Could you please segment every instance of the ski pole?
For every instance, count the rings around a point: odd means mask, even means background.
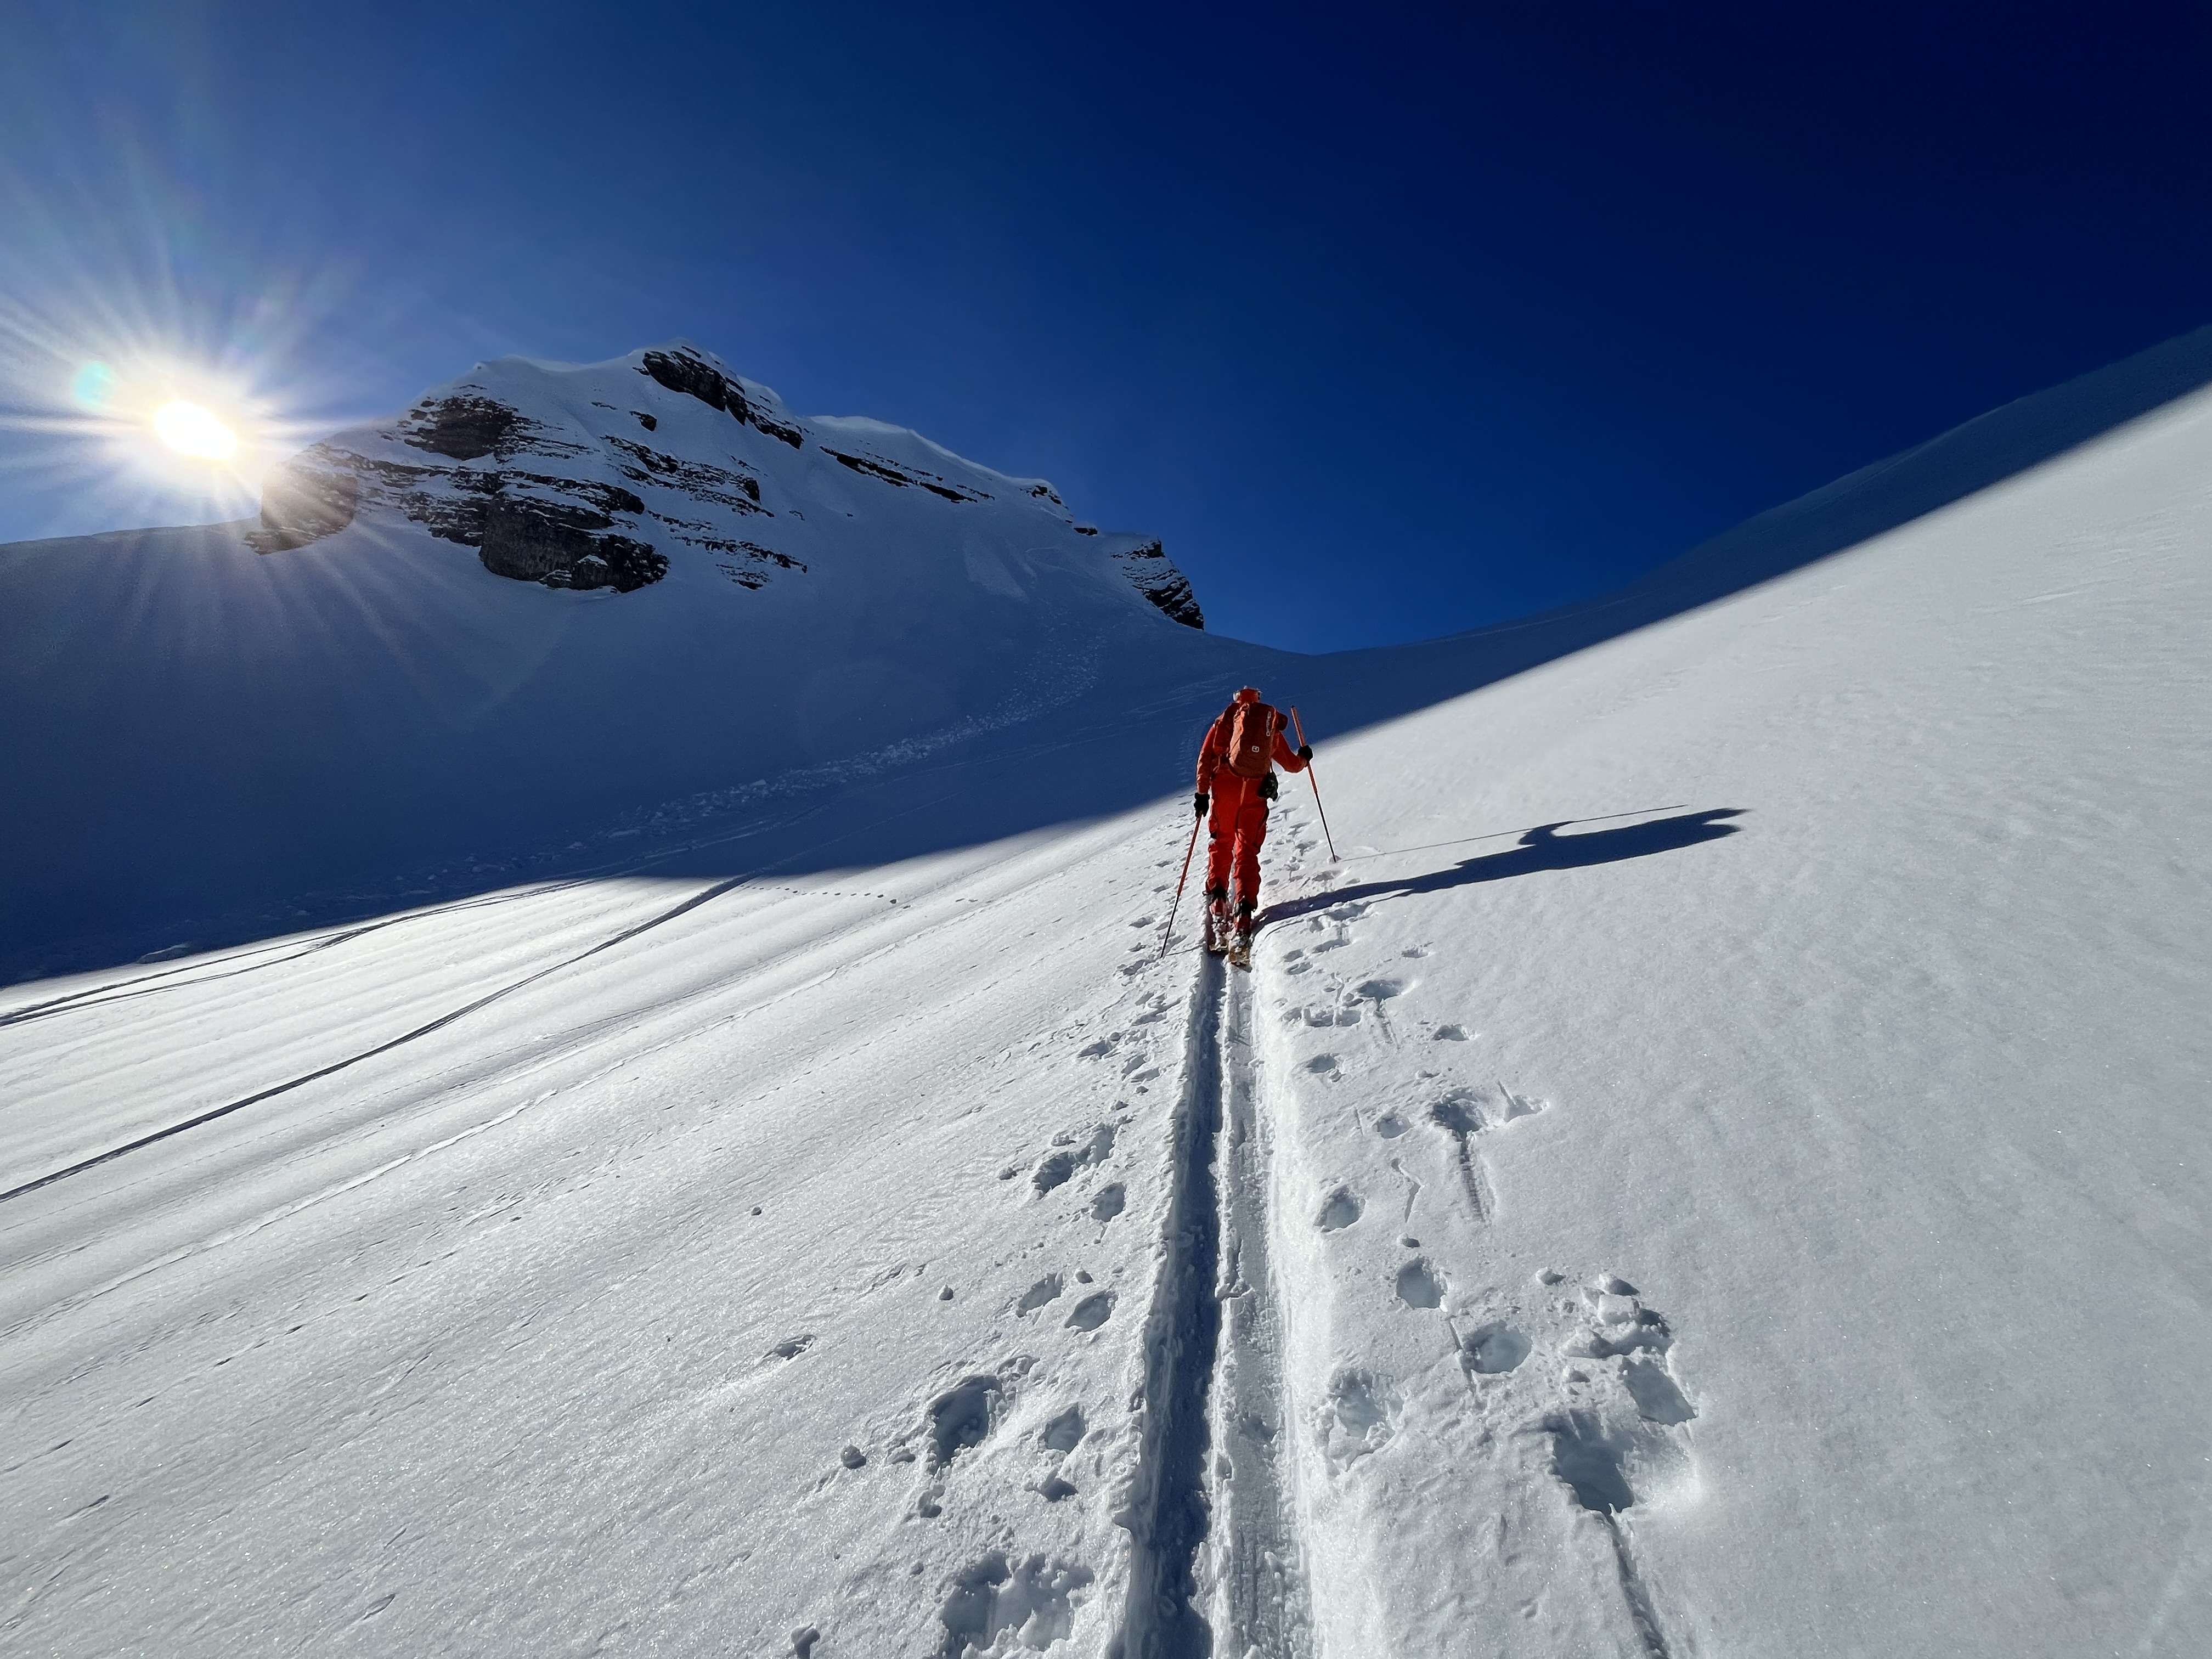
[[[1164,959],[1172,934],[1173,921],[1187,878],[1194,848],[1196,836],[1203,818],[1194,817],[1189,840],[1170,914],[1163,935],[1160,959]]]
[[[1325,812],[1322,807],[1312,763],[1310,759],[1306,769],[1316,801],[1316,808],[1331,854],[1332,861],[1338,861],[1339,858],[1330,834]],[[1301,748],[1308,747],[1296,707],[1292,705],[1290,711]]]

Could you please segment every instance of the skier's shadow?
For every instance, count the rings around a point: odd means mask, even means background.
[[[1267,908],[1261,919],[1263,925],[1278,923],[1347,902],[1432,893],[1472,884],[1505,879],[1540,872],[1571,870],[1672,851],[1735,834],[1741,826],[1720,821],[1741,816],[1745,809],[1714,809],[1580,835],[1559,834],[1574,819],[1529,829],[1512,849],[1463,860],[1448,869],[1399,879],[1370,882],[1304,896]]]

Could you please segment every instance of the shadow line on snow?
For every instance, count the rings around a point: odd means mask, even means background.
[[[1378,880],[1303,896],[1264,908],[1260,918],[1262,927],[1275,925],[1343,903],[1436,893],[1462,886],[1553,871],[1568,871],[1671,852],[1735,834],[1744,826],[1721,821],[1745,815],[1746,808],[1711,809],[1633,825],[1573,836],[1559,834],[1572,819],[1527,830],[1514,849],[1462,860],[1449,868],[1395,880]]]
[[[506,729],[426,734],[426,756],[463,780],[441,795],[410,780],[405,799],[388,800],[343,769],[301,773],[276,797],[256,769],[298,735],[263,711],[283,699],[250,701],[216,748],[127,759],[91,751],[21,768],[15,813],[0,812],[0,860],[20,881],[0,933],[0,983],[145,963],[148,952],[214,951],[578,875],[635,873],[710,882],[766,866],[798,875],[922,856],[1128,811],[1178,792],[1203,728],[1235,685],[1256,683],[1278,703],[1297,702],[1322,745],[1755,587],[1962,500],[2212,383],[2212,327],[2003,407],[1742,524],[1610,595],[1576,606],[1435,641],[1312,657],[1165,628],[1150,665],[1022,723],[958,741],[922,762],[810,786],[768,807],[662,813],[635,796],[626,804],[646,828],[619,828],[607,802],[584,792],[540,799],[518,786],[501,753]],[[19,545],[17,556],[71,557],[99,543],[104,562],[163,560],[235,532],[220,526]],[[668,792],[722,790],[752,775],[745,763],[672,750]],[[124,729],[172,701],[167,682],[152,684]],[[38,693],[64,710],[81,689],[58,673]],[[355,732],[328,732],[317,738],[342,759]],[[29,708],[13,732],[52,724]],[[353,826],[376,817],[382,840]]]
[[[538,969],[385,1042],[310,1072],[147,1133],[0,1192],[0,1204],[21,1197],[237,1112],[335,1074],[435,1032],[538,981],[672,921],[739,886],[751,878],[750,872],[731,877],[560,961]]]

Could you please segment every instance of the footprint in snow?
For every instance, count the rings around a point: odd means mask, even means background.
[[[1407,1133],[1412,1126],[1407,1121],[1394,1111],[1387,1111],[1376,1119],[1374,1127],[1378,1135],[1387,1139],[1398,1138]]]
[[[1038,1280],[1021,1297],[1014,1310],[1018,1316],[1026,1315],[1057,1298],[1062,1293],[1063,1281],[1058,1273],[1051,1273]]]
[[[1488,1221],[1492,1209],[1474,1151],[1474,1137],[1486,1126],[1474,1096],[1460,1091],[1431,1105],[1429,1120],[1453,1137],[1462,1185],[1477,1220]]]
[[[1087,1430],[1086,1421],[1079,1406],[1072,1406],[1049,1419],[1041,1434],[1041,1441],[1049,1449],[1062,1453],[1072,1452],[1080,1442]]]
[[[1111,1291],[1100,1291],[1085,1297],[1077,1304],[1066,1322],[1066,1327],[1087,1332],[1095,1330],[1105,1323],[1110,1315],[1114,1298]]]
[[[1440,1306],[1446,1286],[1441,1274],[1425,1259],[1416,1258],[1402,1266],[1396,1275],[1395,1290],[1399,1299],[1407,1306],[1419,1309],[1433,1309]]]
[[[1091,1202],[1091,1212],[1093,1218],[1102,1224],[1107,1223],[1121,1213],[1125,1206],[1125,1189],[1121,1182],[1112,1182],[1100,1188]]]
[[[1533,1346],[1528,1338],[1505,1324],[1492,1322],[1477,1328],[1468,1334],[1462,1346],[1463,1361],[1472,1374],[1502,1375],[1512,1371],[1530,1354]]]
[[[1316,1218],[1316,1226],[1322,1231],[1339,1231],[1350,1226],[1358,1220],[1363,1212],[1361,1199],[1348,1188],[1339,1187],[1328,1195]]]
[[[1067,1182],[1078,1169],[1102,1162],[1112,1151],[1116,1134],[1115,1126],[1110,1123],[1098,1125],[1081,1146],[1066,1146],[1045,1157],[1031,1176],[1035,1190],[1040,1197]],[[1066,1133],[1057,1138],[1064,1143],[1072,1141],[1073,1136]]]
[[[1602,1274],[1579,1287],[1579,1297],[1551,1304],[1553,1311],[1583,1318],[1583,1328],[1559,1346],[1561,1357],[1587,1363],[1569,1368],[1560,1379],[1565,1398],[1539,1425],[1552,1437],[1552,1471],[1577,1506],[1608,1517],[1640,1502],[1647,1480],[1663,1480],[1681,1453],[1673,1431],[1699,1415],[1671,1373],[1672,1331],[1664,1316],[1645,1306],[1636,1286],[1615,1274]],[[1471,1386],[1476,1373],[1501,1371],[1527,1339],[1498,1321],[1472,1332],[1462,1346]],[[1547,1289],[1565,1278],[1547,1268],[1536,1277]]]
[[[1624,1362],[1623,1379],[1641,1418],[1667,1426],[1674,1426],[1692,1420],[1698,1414],[1659,1359],[1633,1358]]]
[[[1483,1121],[1472,1097],[1462,1094],[1455,1094],[1432,1104],[1430,1113],[1431,1121],[1455,1135],[1462,1136],[1470,1135],[1482,1129]]]
[[[1681,1465],[1684,1446],[1674,1431],[1699,1415],[1672,1374],[1672,1331],[1665,1316],[1645,1306],[1637,1286],[1616,1274],[1601,1274],[1575,1287],[1564,1274],[1547,1267],[1533,1275],[1539,1296],[1530,1302],[1504,1292],[1487,1317],[1463,1334],[1455,1329],[1462,1369],[1487,1414],[1516,1416],[1538,1396],[1558,1391],[1532,1423],[1550,1442],[1550,1471],[1570,1503],[1607,1520],[1650,1498],[1652,1484],[1667,1482]],[[1632,1606],[1640,1594],[1632,1536],[1614,1529],[1615,1555]],[[1540,1348],[1567,1363],[1562,1370],[1525,1364]]]
[[[964,1378],[931,1401],[925,1417],[928,1438],[928,1468],[933,1473],[948,1466],[963,1452],[980,1445],[994,1427],[1004,1399],[1004,1385],[999,1376],[978,1373]]]
[[[1664,1315],[1643,1304],[1636,1287],[1617,1276],[1603,1276],[1582,1288],[1582,1297],[1589,1321],[1584,1330],[1563,1347],[1569,1357],[1601,1360],[1632,1356],[1662,1357],[1672,1346],[1673,1334]]]
[[[944,1659],[958,1659],[965,1654],[1048,1649],[1071,1635],[1081,1601],[1079,1594],[1093,1582],[1094,1573],[1079,1562],[1036,1553],[1020,1559],[994,1548],[953,1577],[938,1615],[945,1634],[936,1651]]]
[[[1623,1437],[1610,1431],[1598,1414],[1583,1409],[1550,1413],[1540,1427],[1553,1437],[1552,1472],[1567,1488],[1573,1500],[1583,1509],[1606,1516],[1632,1507],[1637,1500],[1627,1481],[1625,1466],[1629,1448]]]
[[[1321,1408],[1320,1435],[1324,1456],[1334,1472],[1342,1474],[1360,1457],[1379,1449],[1390,1438],[1395,1428],[1396,1400],[1386,1380],[1363,1368],[1343,1368],[1331,1376],[1327,1400]]]

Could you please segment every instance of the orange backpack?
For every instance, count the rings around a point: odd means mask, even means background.
[[[1282,723],[1282,716],[1268,704],[1255,702],[1234,704],[1228,712],[1230,720],[1224,764],[1233,773],[1248,780],[1263,777],[1273,770],[1273,752],[1275,737]]]

